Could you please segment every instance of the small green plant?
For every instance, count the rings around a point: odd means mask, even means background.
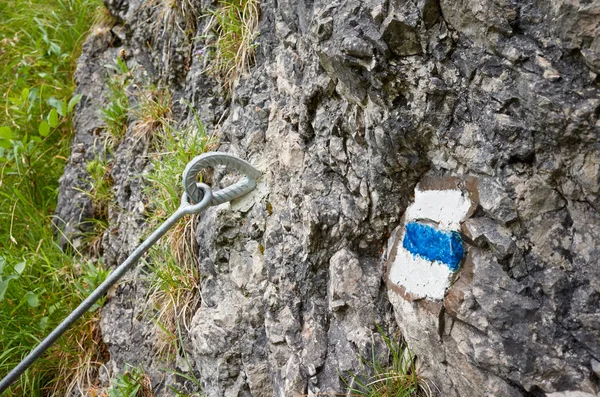
[[[254,63],[254,54],[256,45],[257,30],[259,18],[259,0],[221,0],[217,9],[210,12],[211,22],[205,32],[205,38],[214,38],[208,45],[210,62],[206,71],[220,82],[227,93],[231,93],[242,74],[246,73]]]
[[[130,108],[130,102],[127,93],[127,88],[131,82],[131,74],[125,61],[118,56],[114,64],[104,65],[110,74],[108,81],[108,85],[107,104],[101,109],[102,117],[109,135],[109,147],[114,147],[120,143],[124,137],[127,127]]]
[[[101,262],[94,263],[90,260],[82,262],[81,266],[80,277],[73,281],[74,286],[78,289],[82,296],[89,296],[109,275],[110,271],[103,266]],[[97,302],[93,304],[89,310],[90,312],[94,312],[103,306],[105,301],[106,297],[102,297]]]
[[[148,177],[150,187],[147,192],[151,202],[150,206],[153,210],[151,217],[157,222],[161,222],[178,208],[181,197],[181,174],[188,162],[198,155],[211,150],[217,146],[215,137],[207,135],[205,128],[192,108],[195,118],[196,125],[177,132],[169,123],[156,134],[154,144],[156,152],[151,158],[153,166],[153,171]]]
[[[154,397],[150,379],[142,369],[136,367],[128,366],[128,369],[121,375],[115,378],[111,382],[111,386],[106,393],[101,394],[101,396],[114,397]]]
[[[109,134],[109,148],[115,147],[124,137],[131,118],[132,122],[132,135],[137,138],[144,138],[150,140],[155,134],[168,129],[172,121],[171,110],[172,106],[170,92],[166,88],[137,81],[129,70],[124,60],[119,56],[113,65],[105,65],[111,74],[108,81],[108,102],[102,110],[102,116]],[[126,89],[130,86],[135,89],[132,93],[133,100],[131,102]]]
[[[92,200],[94,209],[94,219],[108,219],[108,207],[113,198],[112,188],[113,182],[110,173],[110,162],[104,159],[96,158],[86,164],[86,169],[90,176],[91,180],[91,188],[86,192]]]
[[[113,182],[110,172],[111,162],[107,160],[98,157],[86,164],[86,169],[90,177],[90,185],[88,189],[82,190],[92,201],[93,213],[93,218],[84,220],[90,227],[84,238],[88,251],[92,257],[99,257],[101,253],[101,245],[103,234],[108,229],[109,209],[114,197],[112,190]]]
[[[379,325],[376,326],[387,347],[389,353],[388,357],[376,357],[374,349],[371,358],[361,358],[361,363],[373,374],[368,379],[356,374],[351,374],[352,379],[349,386],[349,390],[353,396],[374,397],[427,397],[433,395],[426,381],[417,374],[415,363],[415,358],[401,339],[392,339],[385,334]]]

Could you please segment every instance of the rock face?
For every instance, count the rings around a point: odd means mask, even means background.
[[[89,101],[79,105],[75,146],[61,185],[61,199],[57,214],[64,222],[66,235],[73,237],[92,210],[76,188],[85,178],[83,159],[92,156],[89,143],[101,125],[91,98],[101,98],[102,82],[96,76],[98,63],[125,49],[128,65],[141,65],[148,75],[169,83],[174,97],[189,100],[210,129],[219,124],[220,149],[247,159],[264,173],[257,192],[244,200],[209,209],[197,224],[198,262],[202,277],[202,302],[184,339],[195,372],[208,396],[276,396],[344,392],[348,371],[360,372],[360,357],[384,350],[375,323],[391,334],[398,327],[439,396],[589,396],[599,392],[600,330],[600,89],[600,4],[596,1],[391,1],[262,1],[256,65],[238,84],[232,100],[221,98],[216,83],[203,73],[204,61],[195,55],[204,46],[203,19],[195,26],[196,41],[179,34],[159,35],[139,1],[105,1],[124,24],[109,31],[111,41],[90,37],[78,68],[80,90]],[[387,286],[387,258],[404,224],[403,217],[419,181],[451,177],[472,182],[474,209],[460,226],[466,254],[444,298],[411,297]],[[130,135],[115,153],[115,193],[121,209],[112,215],[104,243],[108,263],[112,265],[129,253],[142,232],[141,191],[145,150]],[[116,370],[127,362],[147,366],[159,393],[168,394],[145,327],[132,301],[143,299],[143,287],[135,282],[119,288],[104,310],[103,330]],[[176,118],[193,117],[179,109]]]

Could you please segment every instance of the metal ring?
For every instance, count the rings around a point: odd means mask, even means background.
[[[195,204],[191,204],[188,199],[187,194],[185,191],[182,194],[181,200],[181,204],[178,210],[185,214],[193,214],[198,213],[204,210],[212,204],[213,196],[211,187],[207,185],[202,183],[198,183],[197,186],[203,196],[201,201]]]
[[[203,194],[197,183],[197,176],[201,169],[209,167],[215,167],[219,165],[224,165],[245,175],[246,176],[234,184],[213,193],[213,198],[210,205],[218,205],[230,201],[243,195],[251,191],[255,188],[257,179],[260,177],[261,173],[247,162],[227,153],[211,152],[196,157],[187,164],[182,176],[185,193],[191,202],[196,203],[202,202]]]

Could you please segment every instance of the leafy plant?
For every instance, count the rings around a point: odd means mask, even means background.
[[[231,93],[241,75],[247,72],[254,63],[254,54],[256,46],[257,29],[259,18],[259,0],[220,0],[218,8],[209,13],[211,21],[204,33],[204,37],[212,40],[207,47],[210,61],[206,70],[207,72],[221,82],[227,93]]]
[[[103,393],[102,396],[115,397],[153,397],[154,395],[152,390],[150,378],[145,373],[142,369],[136,367],[128,366],[128,369],[121,375],[115,378],[111,382],[111,386],[107,392],[108,394]]]
[[[81,276],[73,281],[74,285],[81,294],[83,296],[89,296],[101,283],[105,281],[108,276],[110,271],[99,263],[96,264],[91,261],[86,261],[81,264]],[[89,311],[94,312],[103,306],[105,301],[106,297],[102,297],[90,307]]]
[[[45,157],[48,146],[56,145],[62,138],[66,124],[81,96],[77,94],[69,99],[58,100],[54,97],[49,97],[46,101],[47,111],[40,112],[39,108],[44,106],[39,88],[23,88],[19,95],[7,93],[6,97],[10,105],[7,104],[7,120],[11,125],[0,126],[0,161],[2,168],[0,175],[0,186],[4,179],[10,179],[8,175],[20,175],[25,178],[19,180],[29,191],[35,198],[39,198],[42,194],[39,190],[39,181],[45,180],[45,176],[49,173],[48,166],[60,168],[65,158],[58,157],[47,159]]]
[[[351,374],[352,380],[348,389],[353,396],[376,397],[406,397],[431,396],[432,392],[427,382],[416,373],[415,358],[401,339],[393,339],[387,336],[379,325],[376,326],[389,352],[388,357],[377,357],[373,348],[372,356],[367,359],[361,357],[361,362],[373,375],[366,379],[362,376],[355,374]]]

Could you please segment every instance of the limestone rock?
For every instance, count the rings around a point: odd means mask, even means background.
[[[489,245],[495,252],[501,260],[506,258],[514,253],[516,245],[512,239],[510,231],[487,218],[472,218],[464,222],[463,227],[463,232],[467,238],[468,238],[477,246],[484,246]]]
[[[414,27],[404,21],[391,16],[383,22],[382,31],[382,36],[384,40],[388,45],[393,53],[399,56],[403,56],[416,55],[421,53],[421,48],[415,27]]]
[[[209,209],[198,221],[196,238],[202,300],[189,327],[182,330],[181,350],[191,359],[186,369],[200,380],[206,396],[285,396],[345,392],[350,372],[361,372],[360,356],[386,353],[375,323],[392,336],[400,328],[423,373],[440,396],[526,396],[595,394],[600,388],[595,362],[600,356],[600,217],[599,213],[600,93],[597,62],[600,15],[598,1],[420,0],[312,1],[262,1],[255,64],[228,98],[206,71],[209,18],[199,18],[186,28],[182,19],[171,30],[140,0],[106,0],[112,14],[123,22],[121,27],[87,39],[75,78],[83,98],[76,110],[74,147],[63,177],[55,221],[68,241],[77,247],[94,211],[84,191],[90,187],[84,163],[103,153],[97,144],[103,133],[98,108],[107,98],[102,65],[113,61],[123,49],[131,69],[170,89],[173,98],[187,101],[222,145],[218,148],[254,163],[263,172],[260,191],[241,202]],[[415,200],[415,187],[430,178],[452,179],[453,188],[475,203],[468,216],[446,224],[430,214],[413,220],[462,240],[465,256],[437,299],[410,299],[385,286],[394,244],[387,239],[399,235],[409,207]],[[121,284],[103,311],[102,329],[112,358],[106,366],[120,372],[126,363],[144,366],[152,377],[156,395],[169,395],[168,387],[182,380],[161,370],[178,366],[176,358],[166,364],[155,355],[150,315],[143,311],[146,285],[142,274]],[[136,141],[130,132],[112,155],[115,200],[103,241],[104,259],[113,266],[125,257],[144,233],[144,188],[149,146]],[[187,106],[175,104],[172,112],[177,123],[195,122]],[[206,15],[212,2],[183,2],[193,4],[198,15]]]

